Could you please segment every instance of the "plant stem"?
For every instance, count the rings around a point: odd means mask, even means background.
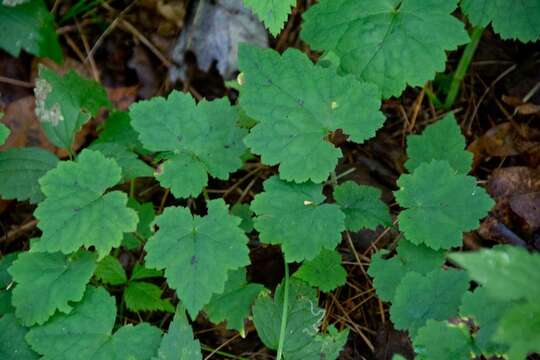
[[[68,156],[70,161],[74,161],[75,157],[75,155],[72,149],[71,148],[71,147],[67,149],[68,153]]]
[[[280,333],[277,353],[276,360],[281,360],[283,353],[284,342],[286,334],[287,319],[288,315],[289,286],[289,271],[287,262],[285,262],[285,266],[284,289],[284,298],[283,303],[282,316],[280,328]]]
[[[336,188],[338,185],[338,179],[335,171],[333,171],[330,173],[330,177],[331,183],[333,188]]]
[[[425,93],[428,97],[435,108],[439,109],[441,108],[443,104],[442,103],[437,96],[430,87],[426,85],[424,88]]]
[[[475,27],[472,32],[471,37],[471,41],[466,47],[462,55],[457,68],[453,76],[452,82],[445,101],[444,106],[447,110],[452,107],[456,99],[459,92],[460,86],[469,68],[471,62],[473,58],[477,47],[483,33],[484,29],[483,27]]]
[[[134,199],[135,187],[135,179],[131,179],[130,184],[129,197]]]

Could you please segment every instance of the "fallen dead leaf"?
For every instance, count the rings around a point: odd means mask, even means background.
[[[5,144],[0,147],[0,151],[13,147],[40,147],[55,153],[58,150],[47,138],[34,112],[35,106],[35,101],[33,96],[27,96],[11,103],[6,107],[4,116],[1,121],[12,131]]]
[[[518,155],[523,153],[540,151],[539,130],[531,128],[525,124],[521,124],[517,125],[510,122],[506,122],[498,125],[490,129],[483,135],[478,138],[469,145],[468,150],[474,154],[473,166],[475,167],[484,159],[488,157],[504,157]]]
[[[513,166],[494,170],[487,183],[487,190],[494,198],[498,198],[523,194],[540,191],[540,169],[534,169],[523,166]]]
[[[523,219],[530,228],[531,231],[534,231],[540,228],[540,192],[536,192],[532,193],[524,194],[513,196],[510,200],[510,206],[513,211]]]
[[[4,145],[0,146],[0,150],[4,150],[13,147],[40,147],[48,150],[54,153],[61,158],[65,158],[69,155],[65,149],[61,149],[55,146],[49,141],[40,124],[35,114],[35,101],[34,96],[27,96],[11,103],[6,107],[4,116],[1,120],[10,130],[11,132]],[[85,125],[77,135],[74,142],[74,149],[77,150],[84,144],[86,135],[90,129]]]
[[[123,110],[127,110],[130,105],[137,99],[138,90],[139,86],[135,85],[133,86],[111,87],[107,87],[106,89],[108,97],[113,104],[116,109]]]
[[[515,112],[522,115],[532,115],[540,112],[540,105],[530,102],[523,102],[519,97],[503,95],[502,98],[503,102],[515,108]]]
[[[169,74],[172,81],[180,80],[184,82],[187,78],[189,63],[186,62],[186,54],[191,53],[195,55],[199,69],[208,73],[214,65],[225,80],[233,79],[238,68],[237,61],[238,44],[245,42],[254,44],[260,47],[268,47],[268,35],[262,23],[243,4],[241,0],[202,0],[196,3],[196,10],[192,12],[192,17],[186,20],[186,25],[180,35],[173,49],[171,56],[176,65],[170,68]]]
[[[536,169],[522,166],[495,169],[487,182],[487,191],[496,199],[496,205],[492,211],[492,215],[483,221],[478,233],[484,238],[499,242],[515,244],[525,246],[526,242],[519,236],[530,237],[540,228],[540,168]]]

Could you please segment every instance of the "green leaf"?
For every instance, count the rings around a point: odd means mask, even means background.
[[[336,251],[332,251],[324,249],[312,260],[305,261],[299,269],[294,273],[294,277],[298,278],[306,282],[313,287],[319,287],[322,292],[329,292],[345,284],[347,277],[347,273],[341,264],[341,255]]]
[[[12,293],[11,289],[9,290],[0,290],[0,317],[3,315],[10,313],[14,313],[16,311],[15,310],[12,305]]]
[[[484,27],[491,23],[495,32],[499,34],[504,39],[516,39],[524,42],[535,41],[540,38],[540,3],[536,0],[522,0],[518,1],[496,0],[461,0],[461,8],[463,12],[474,25]]]
[[[40,148],[11,148],[4,151],[0,152],[0,195],[5,199],[16,199],[20,201],[30,200],[31,203],[39,203],[44,197],[40,189],[38,181],[48,171],[56,167],[58,162],[58,158],[50,152]]]
[[[454,326],[445,321],[440,321],[428,320],[425,326],[419,329],[417,336],[413,340],[414,349],[418,356],[415,358],[418,360],[471,360],[472,346],[468,330],[461,326]]]
[[[371,262],[367,273],[374,278],[373,285],[377,292],[378,297],[384,301],[391,301],[394,297],[396,289],[406,274],[410,272],[415,272],[424,275],[432,271],[441,267],[445,261],[445,254],[440,251],[436,251],[424,245],[416,245],[404,239],[399,241],[397,248],[397,254],[389,259],[383,258],[388,252],[384,250],[379,251],[372,256]]]
[[[86,287],[96,268],[96,257],[94,253],[82,251],[68,257],[60,253],[22,252],[8,270],[17,285],[13,291],[12,303],[16,309],[15,313],[25,327],[46,322],[57,310],[66,313],[70,312],[72,308],[69,302],[80,301],[83,297]]]
[[[92,116],[96,116],[101,108],[110,108],[111,104],[103,87],[94,81],[84,79],[72,70],[62,77],[48,68],[40,67],[35,89],[36,107],[35,111],[47,136],[52,143],[60,147],[70,150],[76,134],[80,129]]]
[[[250,233],[254,227],[253,212],[248,204],[235,204],[231,209],[231,214],[238,217],[242,219],[240,226],[246,233]]]
[[[149,359],[156,353],[161,337],[161,330],[146,323],[142,323],[136,326],[128,325],[123,326],[112,335],[116,314],[115,300],[102,288],[88,288],[84,299],[75,305],[70,314],[57,314],[48,322],[44,325],[31,328],[25,338],[33,350],[43,355],[43,360],[116,360],[131,359],[142,360]]]
[[[414,272],[407,273],[396,289],[395,294],[390,312],[391,319],[396,329],[401,330],[408,330],[414,336],[418,329],[425,325],[427,320],[445,320],[458,314],[458,309],[463,295],[469,286],[469,280],[465,272],[452,269],[448,270],[437,269],[425,275]]]
[[[333,332],[328,335],[319,334],[314,337],[312,342],[295,352],[291,352],[284,355],[286,360],[300,360],[311,359],[315,360],[322,359],[337,359],[345,344],[348,338],[349,330],[347,329],[338,333],[336,329],[332,326],[330,326],[329,331]]]
[[[262,162],[269,165],[279,164],[280,176],[283,180],[324,182],[335,168],[342,153],[328,139],[330,133],[340,129],[354,142],[360,143],[374,136],[377,129],[381,127],[385,119],[380,110],[380,96],[375,86],[357,81],[351,76],[340,77],[333,70],[314,65],[306,55],[295,49],[289,49],[282,55],[271,49],[262,49],[247,45],[241,45],[239,49],[239,68],[245,75],[245,83],[241,88],[240,102],[247,115],[259,121],[246,138],[245,143],[257,154],[262,155]]]
[[[18,57],[22,49],[39,57],[49,57],[59,64],[62,60],[62,51],[57,37],[52,15],[48,11],[43,0],[32,0],[27,3],[12,7],[4,5],[0,5],[0,33],[3,35],[0,38],[0,48],[5,50],[14,57]]]
[[[398,216],[400,228],[408,240],[416,244],[424,244],[435,249],[447,249],[462,245],[462,232],[473,230],[479,226],[479,219],[485,217],[494,204],[493,200],[489,197],[484,189],[476,186],[476,178],[459,174],[445,161],[435,160],[429,163],[423,163],[410,175],[404,174],[398,180],[399,191],[395,193],[395,197],[400,206],[406,208]]]
[[[159,97],[133,104],[130,108],[130,115],[132,119],[132,125],[139,134],[144,147],[152,151],[172,152],[175,154],[162,164],[157,176],[158,181],[164,186],[170,188],[175,197],[198,196],[207,183],[207,173],[220,179],[227,180],[230,173],[240,168],[242,164],[240,157],[244,154],[245,148],[241,141],[246,131],[236,127],[237,109],[231,106],[226,98],[209,102],[203,100],[197,105],[190,95],[173,91],[167,99]]]
[[[134,233],[130,233],[124,234],[124,238],[122,242],[123,246],[130,250],[137,248],[153,234],[151,227],[151,225],[155,218],[155,212],[154,207],[152,203],[147,203],[141,204],[134,199],[129,197],[128,202],[128,206],[136,211],[138,215],[139,221],[137,227],[137,231]]]
[[[493,340],[509,345],[508,358],[512,360],[526,359],[528,353],[536,353],[540,352],[540,305],[537,298],[529,303],[518,304],[509,309],[502,317],[496,333]]]
[[[11,254],[7,254],[0,259],[0,289],[4,289],[8,287],[11,283],[12,282],[12,278],[8,271],[9,268],[17,258],[17,257],[19,253],[9,253]]]
[[[125,147],[132,151],[142,154],[148,153],[148,151],[144,149],[138,138],[138,134],[131,125],[131,119],[128,112],[121,111],[113,111],[108,117],[104,124],[101,132],[98,137],[94,142],[95,144],[104,143],[116,143]]]
[[[128,309],[134,312],[147,311],[162,311],[174,313],[174,308],[168,299],[163,299],[161,298],[163,290],[155,284],[144,282],[130,282],[124,293],[124,300]]]
[[[71,311],[70,301],[78,301],[82,299],[88,283],[96,267],[96,256],[92,253],[83,251],[68,257],[60,253],[43,253],[27,252],[21,253],[8,270],[17,285],[13,291],[12,303],[15,308],[15,313],[24,326],[29,326],[35,324],[42,324],[58,310],[67,313]]]
[[[462,253],[453,253],[449,255],[450,259],[465,269],[473,280],[481,284],[492,298],[507,301],[511,300],[526,299],[533,301],[540,299],[540,274],[537,269],[540,269],[540,255],[536,253],[532,254],[521,248],[513,246],[506,245],[487,250],[487,249],[474,252]]]
[[[27,360],[38,359],[38,355],[31,350],[24,338],[28,331],[28,329],[19,324],[17,320],[13,314],[6,314],[0,318],[0,358],[3,360]]]
[[[134,267],[130,280],[139,280],[157,277],[163,277],[163,272],[158,270],[153,269],[149,269],[142,265],[138,264],[137,263]]]
[[[292,9],[296,4],[296,0],[273,0],[269,1],[251,0],[243,0],[244,4],[253,11],[254,14],[262,21],[273,36],[277,36],[281,31]]]
[[[323,336],[319,335],[317,336],[316,340],[321,343],[321,353],[324,354],[324,359],[338,359],[340,354],[344,347],[348,339],[349,329],[346,329],[339,332],[333,325],[330,325],[328,329],[328,334]],[[321,356],[318,357],[321,358]]]
[[[501,354],[506,352],[508,347],[497,343],[492,340],[499,324],[499,321],[503,314],[512,304],[509,302],[495,300],[489,296],[485,288],[479,287],[473,292],[465,292],[460,309],[460,316],[472,319],[479,328],[474,337],[475,343],[484,354]]]
[[[409,158],[405,164],[405,166],[411,173],[423,163],[428,163],[434,160],[444,160],[448,161],[452,168],[461,174],[467,174],[471,169],[473,154],[465,149],[466,147],[465,139],[458,124],[453,114],[449,114],[442,119],[427,127],[421,135],[412,135],[407,137],[407,152]]]
[[[336,52],[340,59],[340,67],[344,72],[353,74],[358,78],[378,85],[384,97],[399,96],[406,86],[423,86],[425,82],[434,78],[436,73],[445,70],[446,52],[468,42],[469,38],[462,22],[450,14],[456,9],[457,0],[321,0],[303,15],[304,20],[301,36],[313,49]]]
[[[264,192],[257,195],[251,204],[251,208],[258,215],[255,219],[255,227],[260,234],[260,240],[265,243],[280,244],[284,253],[286,262],[309,260],[315,258],[323,248],[333,250],[341,242],[341,232],[345,230],[345,216],[336,204],[323,204],[325,198],[322,194],[323,185],[310,183],[296,184],[283,181],[274,176],[264,182]]]
[[[185,310],[178,308],[173,320],[169,326],[168,332],[163,336],[156,360],[202,360],[201,350],[199,341],[194,339],[192,329],[188,322],[185,314]]]
[[[392,219],[389,212],[388,206],[380,199],[382,192],[376,188],[368,186],[361,186],[351,180],[339,185],[335,188],[333,193],[336,203],[340,206],[346,217],[345,222],[347,230],[355,232],[365,228],[375,230],[379,225],[383,225],[387,226],[392,224]]]
[[[137,155],[124,146],[114,143],[94,143],[89,147],[89,149],[101,152],[104,156],[115,160],[122,170],[122,182],[126,182],[139,177],[149,177],[153,176],[153,168],[148,165],[143,161],[139,159]]]
[[[229,271],[227,280],[223,293],[213,295],[209,303],[205,308],[207,314],[210,321],[216,324],[226,321],[228,329],[234,329],[244,334],[244,325],[245,321],[249,315],[250,311],[255,299],[264,288],[264,286],[256,283],[248,283],[246,279],[246,271],[245,268]]]
[[[149,239],[145,247],[146,253],[146,265],[151,268],[164,269],[169,286],[177,291],[180,299],[192,317],[196,316],[199,310],[210,301],[213,293],[222,293],[227,279],[227,272],[249,264],[248,249],[247,244],[248,240],[244,233],[239,227],[240,219],[229,214],[227,206],[222,199],[207,202],[208,215],[204,217],[192,216],[188,208],[178,207],[167,207],[161,216],[157,217],[155,223],[160,229]]]
[[[105,158],[101,153],[85,149],[79,155],[76,162],[72,161],[60,162],[56,168],[48,172],[39,182],[46,199],[39,204],[34,214],[39,221],[38,227],[42,230],[42,237],[35,245],[35,250],[52,252],[59,251],[68,254],[83,246],[89,247],[94,246],[100,259],[107,255],[113,247],[118,247],[122,241],[123,233],[135,231],[138,222],[136,212],[126,207],[127,195],[118,191],[114,191],[104,194],[106,189],[113,186],[119,182],[121,170],[113,160]]]
[[[0,124],[0,145],[3,145],[9,136],[11,132],[9,128],[5,125],[1,123]],[[2,117],[2,113],[0,113],[0,118]]]
[[[297,359],[298,354],[304,352],[306,348],[312,349],[313,345],[321,345],[321,343],[315,344],[316,337],[319,333],[319,325],[324,316],[324,310],[318,307],[318,301],[316,295],[316,290],[299,280],[291,278],[289,285],[289,294],[287,310],[288,316],[285,333],[286,335],[284,342],[283,351],[285,360]],[[267,294],[257,299],[253,309],[254,323],[259,337],[268,348],[276,350],[278,346],[283,307],[284,295],[284,287],[282,283],[277,288],[273,299]],[[319,349],[319,355],[317,359],[321,358]]]
[[[117,258],[110,255],[106,255],[98,264],[95,273],[96,278],[102,281],[103,283],[111,285],[121,285],[127,283],[127,278],[126,273],[122,265]]]

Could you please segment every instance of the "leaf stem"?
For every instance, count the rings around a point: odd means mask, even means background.
[[[330,173],[330,177],[331,183],[333,188],[336,188],[338,185],[338,179],[335,171],[333,171]]]
[[[135,199],[134,197],[135,189],[135,179],[131,179],[130,183],[129,196],[130,198]]]
[[[75,157],[75,155],[71,147],[67,148],[69,160],[72,161],[74,161]]]
[[[282,316],[280,328],[280,333],[277,353],[276,360],[281,360],[283,353],[284,342],[286,334],[287,319],[288,315],[289,286],[289,271],[287,262],[285,260],[285,265],[284,288],[284,298],[283,303]]]
[[[448,109],[452,107],[456,99],[459,92],[460,86],[468,70],[475,53],[478,45],[483,33],[484,29],[483,27],[475,27],[472,32],[471,37],[471,41],[466,47],[462,55],[457,68],[453,76],[451,85],[446,98],[444,105],[445,108]]]

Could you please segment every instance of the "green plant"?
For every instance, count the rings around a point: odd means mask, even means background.
[[[50,58],[57,62],[61,62],[63,57],[61,48],[55,30],[53,18],[49,13],[47,8],[43,0],[3,0],[0,6],[0,42],[0,48],[17,57],[22,49],[37,56]]]
[[[90,118],[112,107],[102,86],[72,72],[62,77],[43,67],[36,83],[36,112],[50,141],[69,152],[70,160],[61,160],[45,150],[16,148],[0,153],[0,196],[39,204],[34,212],[42,236],[29,242],[29,250],[0,258],[0,358],[9,359],[202,359],[201,344],[194,337],[186,312],[193,321],[199,314],[246,335],[246,320],[252,320],[263,345],[277,352],[277,359],[336,359],[347,341],[349,330],[324,323],[325,311],[319,307],[319,293],[331,292],[348,281],[337,247],[346,233],[395,225],[379,190],[350,181],[340,183],[336,168],[342,154],[334,138],[339,132],[358,145],[374,136],[386,118],[379,110],[382,98],[400,95],[407,85],[421,86],[445,68],[447,50],[454,50],[469,40],[463,23],[451,14],[459,4],[448,0],[322,0],[305,13],[302,38],[315,49],[325,51],[322,60],[315,64],[299,50],[287,49],[283,54],[243,44],[239,52],[239,65],[243,75],[239,105],[232,106],[226,99],[196,102],[190,95],[177,92],[133,104],[128,112],[111,111],[96,141],[78,153],[73,146],[75,135]],[[475,253],[453,253],[462,243],[463,232],[475,229],[494,203],[469,173],[472,159],[454,115],[449,114],[407,140],[408,159],[394,196],[402,210],[396,215],[400,236],[394,248],[374,253],[368,271],[380,300],[391,302],[390,317],[396,329],[408,331],[419,359],[469,359],[474,355],[503,355],[512,360],[540,350],[538,256],[516,248],[502,247]],[[251,203],[232,206],[208,192],[209,181],[224,180],[239,169],[246,169],[250,152],[259,155],[269,175]],[[263,244],[279,245],[285,261],[284,278],[273,292],[247,279],[251,239],[256,238]],[[480,20],[475,12],[484,1],[462,1],[462,8],[477,27],[492,21],[495,31],[527,41],[538,37],[535,17],[530,28],[507,29],[495,9]],[[177,199],[156,215],[153,203],[138,203],[137,178],[153,177]],[[294,2],[247,2],[276,35]],[[176,314],[164,335],[160,321],[123,324],[118,321],[125,312],[166,312]],[[35,44],[6,45],[0,41],[0,45],[16,56],[21,47],[42,56]],[[22,12],[29,7],[45,7],[33,0],[13,8],[0,7],[0,19],[10,11]],[[129,267],[120,260],[119,248],[140,255]],[[525,15],[516,14],[523,19],[540,9],[532,1]],[[480,329],[470,330],[463,319],[471,319]],[[291,276],[288,264],[303,263]],[[10,24],[0,21],[0,29],[13,30]],[[7,137],[6,128],[0,127],[0,141]],[[471,280],[480,286],[469,292]]]

